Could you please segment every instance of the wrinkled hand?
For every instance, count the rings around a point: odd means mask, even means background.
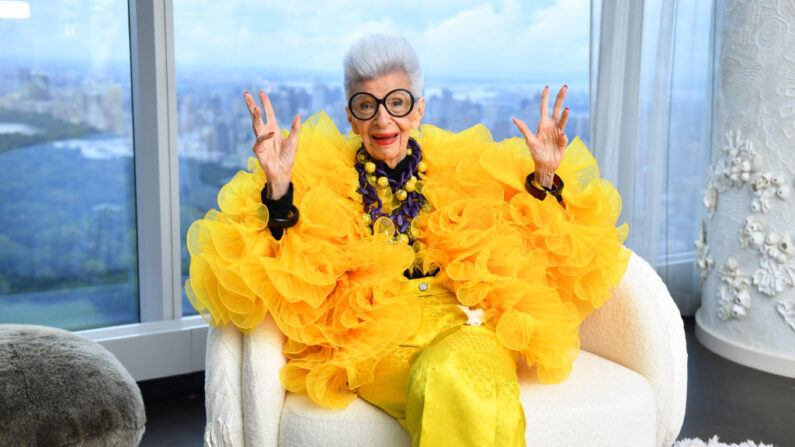
[[[535,179],[543,186],[549,188],[553,186],[554,175],[562,160],[564,151],[568,144],[568,139],[564,132],[564,128],[567,122],[569,114],[568,106],[560,112],[566,94],[567,86],[563,85],[558,94],[553,109],[552,117],[550,119],[548,110],[549,86],[545,86],[542,94],[540,108],[540,116],[536,134],[533,134],[522,120],[514,117],[513,121],[522,133],[531,152],[535,165]]]
[[[252,126],[256,140],[253,147],[253,151],[267,176],[269,199],[280,199],[288,190],[298,142],[301,118],[300,114],[293,118],[289,137],[284,140],[269,98],[261,89],[259,95],[265,115],[265,122],[263,122],[261,111],[253,98],[248,92],[244,92],[244,98],[252,119]]]

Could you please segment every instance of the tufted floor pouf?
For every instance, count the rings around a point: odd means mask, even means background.
[[[97,343],[80,337],[64,330],[41,326],[0,324],[0,446],[135,446],[139,444],[145,428],[145,410],[140,390],[131,376],[111,353]]]

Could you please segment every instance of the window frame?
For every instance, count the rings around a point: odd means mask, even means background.
[[[204,355],[208,325],[200,316],[182,317],[182,286],[181,282],[178,150],[177,146],[176,91],[174,65],[173,0],[128,0],[130,43],[135,191],[138,255],[140,322],[74,332],[79,335],[98,342],[113,353],[137,381],[204,370]]]

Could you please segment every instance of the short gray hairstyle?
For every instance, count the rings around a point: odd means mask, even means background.
[[[423,81],[422,72],[416,53],[407,40],[398,36],[375,34],[360,39],[353,44],[344,57],[343,61],[344,73],[344,84],[346,99],[351,97],[354,84],[365,80],[374,79],[380,76],[399,70],[404,71],[408,76],[412,94],[417,98],[422,96]]]

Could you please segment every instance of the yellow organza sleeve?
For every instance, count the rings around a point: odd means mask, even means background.
[[[509,349],[520,352],[530,365],[536,365],[539,379],[546,383],[557,383],[566,379],[579,352],[578,326],[580,322],[610,296],[610,289],[618,283],[627,266],[630,252],[621,246],[627,234],[626,226],[615,227],[621,208],[620,198],[612,185],[600,178],[596,162],[578,138],[567,149],[557,174],[563,179],[565,208],[554,199],[538,200],[524,190],[524,179],[533,169],[533,163],[524,140],[516,138],[495,143],[486,129],[480,125],[456,134],[423,125],[420,145],[426,149],[428,170],[423,192],[435,209],[421,219],[427,247],[420,255],[424,265],[438,266],[463,305],[486,309],[486,324],[494,328],[499,341]]]
[[[190,275],[185,286],[186,295],[193,306],[207,322],[218,327],[232,323],[245,332],[249,332],[260,323],[267,313],[266,295],[252,274],[258,259],[275,256],[277,245],[267,228],[269,210],[261,203],[260,191],[265,182],[265,176],[254,159],[249,165],[249,172],[240,171],[221,190],[218,197],[219,210],[211,210],[201,219],[193,223],[188,230],[187,246],[191,256]]]
[[[212,210],[203,218],[193,223],[188,232],[188,246],[191,256],[190,277],[186,283],[186,293],[192,304],[211,325],[221,326],[232,323],[245,333],[254,330],[269,312],[287,338],[284,353],[288,361],[281,373],[282,383],[290,391],[305,392],[318,404],[329,407],[344,407],[355,397],[353,390],[371,380],[375,364],[395,345],[412,334],[419,325],[419,307],[417,302],[399,295],[404,271],[411,266],[414,258],[412,249],[405,245],[392,243],[385,237],[374,236],[361,217],[361,204],[356,202],[358,181],[352,163],[358,142],[342,136],[328,117],[321,112],[309,118],[302,127],[293,175],[295,204],[302,213],[297,225],[286,230],[281,240],[275,241],[269,233],[267,208],[261,204],[260,192],[267,178],[255,158],[249,161],[249,170],[240,172],[219,192],[219,211]]]

